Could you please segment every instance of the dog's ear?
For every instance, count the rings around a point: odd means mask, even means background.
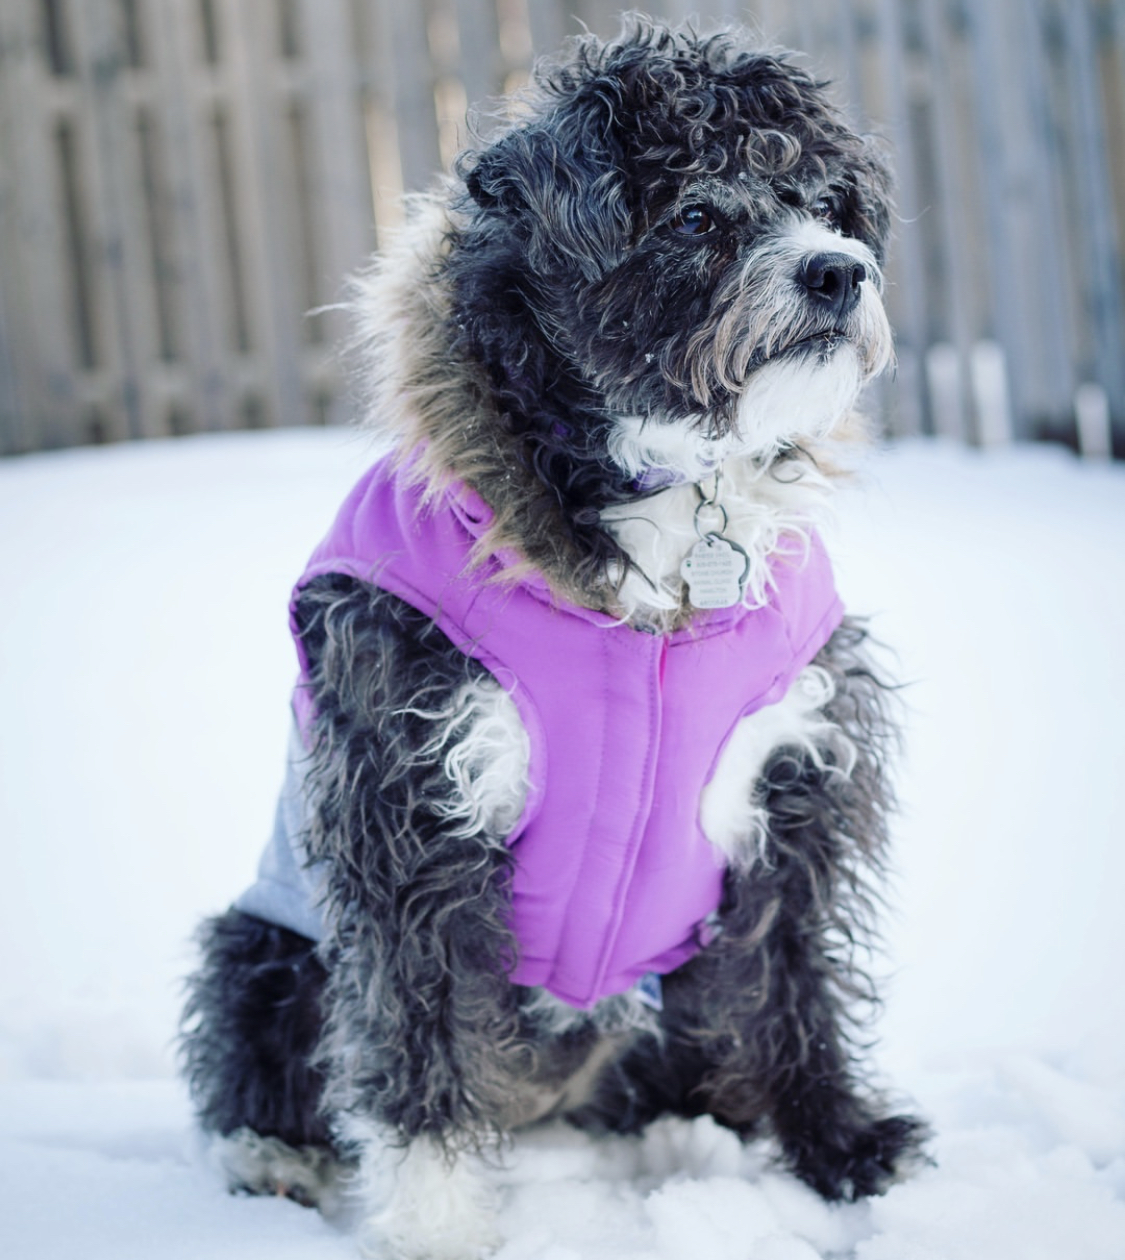
[[[480,153],[469,157],[462,164],[473,163],[463,174],[467,191],[478,206],[487,210],[498,209],[511,210],[523,203],[516,190],[516,181],[509,177],[507,153],[514,145],[510,136]]]
[[[500,218],[524,245],[531,268],[551,272],[577,268],[586,280],[595,280],[619,261],[631,242],[632,222],[624,185],[624,176],[604,132],[585,118],[581,127],[568,126],[558,115],[546,122],[517,127],[479,153],[467,156],[459,166],[467,191],[486,219]]]

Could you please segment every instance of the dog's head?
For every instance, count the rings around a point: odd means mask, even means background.
[[[661,468],[693,480],[725,454],[745,452],[765,462],[789,446],[827,431],[849,411],[863,382],[887,365],[893,351],[879,292],[889,221],[889,175],[874,144],[849,129],[817,83],[785,57],[747,50],[734,34],[703,38],[638,22],[615,44],[579,39],[567,60],[540,70],[526,115],[492,143],[458,164],[467,191],[450,258],[460,347],[485,366],[503,416],[536,447],[537,464],[563,461],[569,484],[610,500]]]

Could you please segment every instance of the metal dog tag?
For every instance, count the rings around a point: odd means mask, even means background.
[[[693,547],[681,566],[681,574],[688,584],[688,598],[693,607],[701,610],[729,608],[741,603],[744,583],[750,566],[745,551],[718,535],[710,533]]]

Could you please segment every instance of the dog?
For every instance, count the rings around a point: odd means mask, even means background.
[[[294,696],[295,733],[275,831],[254,887],[201,931],[203,962],[189,983],[181,1050],[195,1108],[232,1188],[289,1195],[330,1212],[357,1198],[362,1245],[392,1257],[468,1258],[496,1244],[495,1211],[481,1165],[507,1133],[558,1117],[593,1132],[635,1134],[660,1115],[709,1116],[747,1140],[766,1136],[787,1168],[829,1201],[880,1194],[924,1156],[925,1122],[897,1112],[870,1082],[857,1036],[876,997],[861,964],[885,863],[896,723],[863,623],[843,613],[817,525],[863,426],[853,411],[860,388],[893,361],[881,279],[891,216],[891,179],[877,143],[854,132],[792,55],[762,51],[737,30],[704,36],[633,17],[613,43],[582,36],[537,71],[511,122],[457,162],[445,184],[415,200],[399,240],[353,286],[364,414],[389,447],[351,494],[297,583],[290,612],[302,672]]]

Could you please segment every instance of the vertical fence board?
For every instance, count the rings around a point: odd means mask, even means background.
[[[150,25],[155,74],[163,86],[158,116],[166,152],[163,167],[167,198],[171,297],[182,332],[182,355],[186,363],[186,395],[177,400],[180,425],[203,431],[226,429],[234,423],[237,404],[231,381],[231,344],[224,344],[224,332],[231,324],[225,298],[229,281],[223,274],[225,255],[221,227],[223,209],[216,185],[211,120],[213,109],[212,76],[206,65],[205,40],[199,0],[159,0]]]
[[[42,41],[36,0],[8,0],[4,7],[5,68],[0,80],[0,96],[6,116],[6,165],[9,175],[7,258],[19,274],[8,310],[22,313],[12,332],[12,354],[16,391],[33,410],[29,422],[37,431],[33,447],[68,446],[89,440],[78,395],[81,358],[72,284],[66,251],[67,231],[56,144],[58,85],[52,80]]]
[[[1119,253],[1116,283],[1120,302],[1125,302],[1125,0],[1109,0],[1100,8],[1099,55],[1107,137],[1109,173],[1114,205]],[[1125,400],[1121,401],[1122,455],[1125,456]]]
[[[37,443],[30,417],[37,411],[39,396],[31,390],[29,322],[19,316],[28,310],[19,261],[24,242],[21,230],[26,193],[17,164],[16,116],[10,94],[15,91],[26,54],[23,46],[28,37],[23,13],[0,9],[0,456],[27,451]]]
[[[534,55],[543,56],[551,54],[557,50],[565,39],[577,33],[577,24],[568,19],[567,8],[561,0],[527,0],[529,24]]]
[[[309,57],[308,104],[310,115],[310,169],[314,190],[312,198],[320,247],[318,259],[318,302],[329,303],[336,299],[345,276],[356,269],[375,245],[374,223],[362,125],[360,76],[351,49],[352,30],[346,5],[325,5],[321,0],[303,0],[302,15]],[[325,318],[325,340],[337,342],[345,332],[341,314],[330,311]]]
[[[466,104],[479,109],[500,92],[506,76],[499,36],[499,21],[495,0],[456,0],[455,9],[460,60],[459,75]],[[462,145],[468,141],[462,130]]]
[[[63,108],[60,153],[68,198],[82,222],[82,251],[75,259],[75,271],[84,278],[88,325],[84,355],[88,369],[83,382],[86,401],[100,437],[111,439],[139,436],[138,398],[133,388],[132,345],[125,349],[131,329],[120,324],[126,305],[121,289],[124,260],[124,233],[113,162],[113,121],[109,116],[117,99],[113,83],[118,71],[112,17],[103,10],[104,0],[91,0],[85,5],[68,5],[75,64],[74,91]]]
[[[79,85],[88,108],[75,110],[75,123],[81,146],[82,174],[88,181],[86,192],[94,225],[92,261],[104,380],[99,401],[113,436],[148,437],[158,434],[150,368],[159,357],[155,336],[157,325],[151,270],[143,248],[146,237],[134,113],[124,83],[127,56],[119,4],[112,0],[87,0],[70,6],[79,61]]]
[[[889,420],[893,433],[918,434],[926,428],[926,416],[923,359],[926,342],[925,281],[920,232],[916,229],[923,211],[911,137],[910,103],[904,71],[905,39],[899,0],[880,0],[874,16],[875,30],[884,50],[879,62],[882,72],[885,115],[881,119],[893,146],[898,183],[896,220],[887,279],[887,299],[897,334],[897,386],[892,395],[893,412]]]
[[[520,88],[527,82],[535,53],[528,0],[496,0],[498,37],[503,57],[504,79],[500,86],[504,92]]]
[[[967,255],[973,240],[970,234],[970,193],[958,140],[962,129],[948,35],[945,0],[921,0],[920,11],[923,46],[934,86],[929,95],[936,160],[935,177],[927,192],[934,203],[937,247],[940,251],[940,272],[946,284],[945,319],[941,334],[956,351],[957,378],[947,368],[944,356],[938,360],[938,384],[931,377],[931,388],[937,388],[941,404],[934,406],[935,430],[964,439],[971,437],[967,366],[973,335],[970,264]],[[936,268],[927,278],[928,290],[940,276]],[[931,355],[931,375],[935,362]]]
[[[434,83],[426,25],[430,4],[390,4],[387,31],[389,48],[393,50],[393,60],[394,115],[400,134],[409,136],[409,142],[399,145],[404,187],[411,191],[425,189],[442,165],[435,108]]]
[[[1053,0],[1030,0],[1033,48],[1039,53],[1037,67],[1041,70],[1040,129],[1043,140],[1042,171],[1057,235],[1052,238],[1062,273],[1062,282],[1055,299],[1065,357],[1067,410],[1047,419],[1051,435],[1069,438],[1074,428],[1068,405],[1081,381],[1090,377],[1089,342],[1085,328],[1086,311],[1081,293],[1083,214],[1073,162],[1073,146],[1070,125],[1071,108],[1069,83],[1065,74],[1064,40]]]
[[[280,153],[278,93],[270,72],[277,64],[260,53],[278,48],[275,10],[240,0],[224,0],[220,7],[229,48],[234,124],[232,130],[237,219],[245,264],[255,337],[249,355],[254,392],[246,397],[252,407],[260,398],[267,409],[263,422],[288,426],[306,421],[298,329],[300,310],[296,278],[288,261],[292,256],[292,234],[287,234],[285,216],[293,208],[270,204],[289,188]]]
[[[352,14],[357,44],[364,132],[370,177],[372,203],[379,242],[385,243],[387,233],[401,221],[401,198],[404,187],[404,175],[395,106],[395,51],[389,7],[384,4],[371,5],[365,0],[354,0]]]
[[[989,391],[997,406],[985,422],[978,391],[976,408],[981,432],[986,429],[992,442],[1012,433],[1014,421],[1008,401],[1014,391],[1018,414],[1023,415],[1031,378],[1025,324],[1009,315],[1034,299],[1028,280],[1031,269],[1023,267],[1018,244],[1028,238],[1023,226],[1028,191],[1027,164],[1018,122],[1004,115],[1005,102],[1011,99],[1011,67],[1005,54],[1011,45],[1010,34],[1002,25],[1003,14],[994,6],[980,5],[965,13],[969,23],[973,86],[979,106],[976,151],[984,214],[983,227],[990,244],[985,252],[991,296],[988,334],[1002,346],[1003,358],[994,361],[996,372],[1010,374],[1006,390]]]
[[[1075,117],[1075,159],[1084,209],[1085,297],[1092,334],[1094,368],[1099,382],[1109,395],[1112,409],[1125,414],[1125,335],[1119,279],[1121,274],[1120,253],[1106,158],[1106,130],[1098,99],[1098,72],[1091,12],[1086,5],[1066,4],[1062,10],[1066,26],[1068,66]]]
[[[997,58],[1005,61],[1009,89],[991,102],[1002,119],[992,144],[1002,150],[990,159],[1004,170],[1005,201],[994,207],[989,233],[1002,233],[990,253],[1010,268],[1008,300],[997,312],[996,335],[1004,342],[1009,357],[1016,436],[1029,437],[1038,415],[1066,413],[1073,393],[1066,347],[1067,283],[1059,247],[1064,235],[1056,202],[1049,146],[1049,116],[1043,51],[1033,6],[1022,5],[1003,13],[1004,30],[995,15],[980,10],[982,18],[992,25]],[[987,61],[980,61],[977,72],[982,81],[993,72]],[[1058,242],[1055,248],[1044,247],[1045,242]]]
[[[862,76],[860,70],[860,57],[856,26],[861,6],[856,4],[842,4],[837,0],[831,0],[826,18],[827,22],[824,31],[828,45],[837,49],[837,59],[844,89],[840,96],[840,104],[852,126],[862,130],[867,124],[863,110]]]

